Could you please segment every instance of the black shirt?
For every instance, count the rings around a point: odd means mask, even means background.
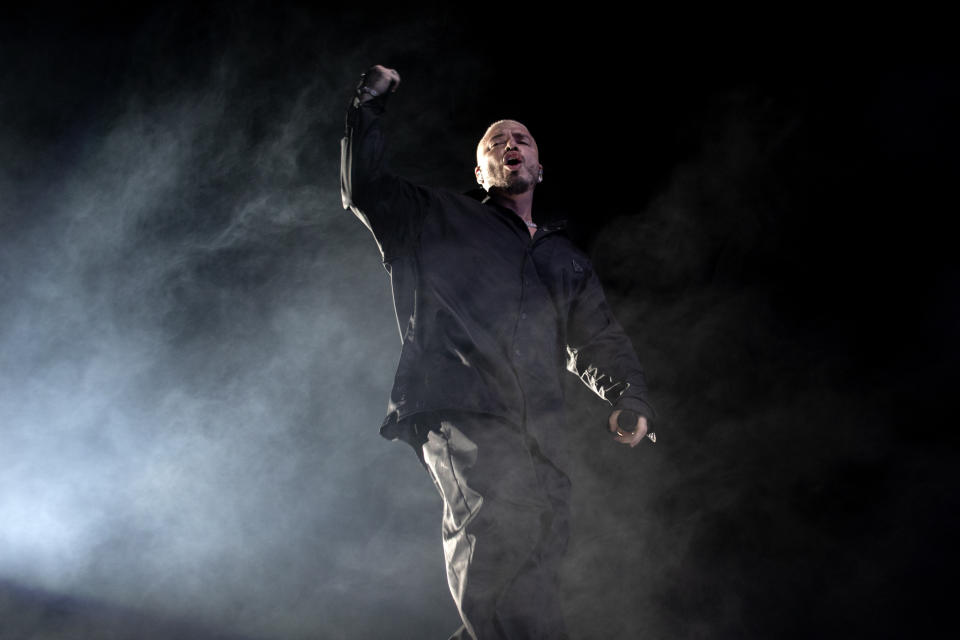
[[[517,214],[489,200],[413,184],[386,171],[382,165],[383,139],[380,123],[386,96],[362,103],[356,100],[348,108],[346,137],[342,141],[341,181],[343,201],[373,233],[390,276],[403,345],[387,414],[380,432],[394,439],[404,419],[423,412],[470,411],[496,415],[516,425],[534,426],[533,432],[559,427],[563,401],[562,371],[565,365],[602,398],[622,409],[631,409],[652,420],[644,374],[630,342],[611,313],[589,260],[567,237],[560,226],[539,228],[533,238]]]

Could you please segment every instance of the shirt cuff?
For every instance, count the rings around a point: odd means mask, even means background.
[[[644,400],[636,397],[621,397],[613,406],[613,410],[630,410],[646,418],[649,423],[656,419],[657,415],[652,406]]]

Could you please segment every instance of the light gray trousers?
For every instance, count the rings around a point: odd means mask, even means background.
[[[559,640],[566,637],[558,583],[558,568],[569,538],[570,480],[541,453],[535,441],[522,430],[492,416],[465,414],[445,414],[418,421],[421,458],[443,499],[442,537],[449,587],[464,624],[450,639],[496,640]]]

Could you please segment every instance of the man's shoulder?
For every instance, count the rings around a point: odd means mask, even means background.
[[[544,239],[554,244],[556,250],[562,251],[578,257],[585,261],[590,261],[585,251],[578,246],[571,238],[567,232],[565,221],[561,220],[542,223],[539,227],[548,234]]]

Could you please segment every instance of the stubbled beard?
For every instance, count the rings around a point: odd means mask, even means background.
[[[533,189],[533,181],[516,174],[514,178],[503,177],[494,184],[489,185],[488,191],[495,191],[509,195],[518,195]]]

